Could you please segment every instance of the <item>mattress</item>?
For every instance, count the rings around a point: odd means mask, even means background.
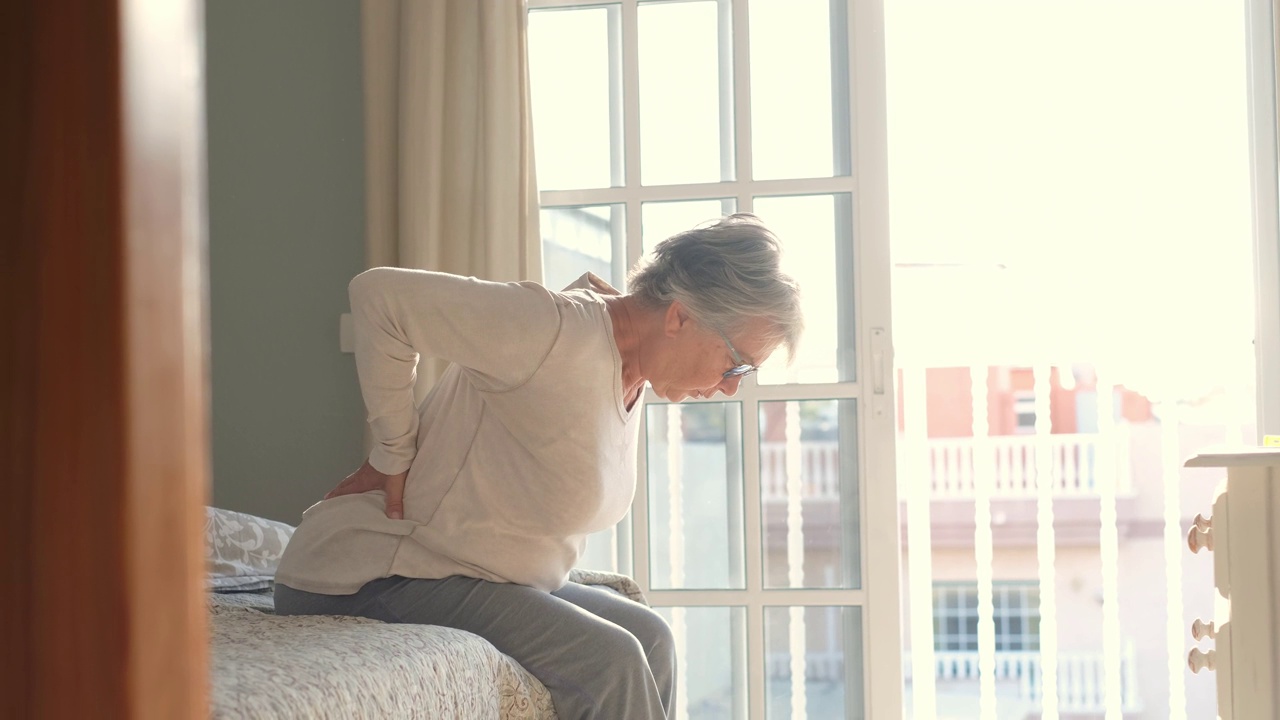
[[[556,718],[548,690],[519,665],[478,636],[449,628],[401,624],[393,625],[362,618],[323,616],[274,616],[270,593],[211,594],[210,598],[212,718],[384,719],[413,718],[500,718],[504,720],[539,720]]]

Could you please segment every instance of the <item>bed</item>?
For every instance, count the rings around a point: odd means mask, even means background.
[[[482,638],[463,631],[434,626],[386,624],[371,619],[330,616],[275,616],[270,576],[292,529],[289,525],[210,507],[207,511],[206,537],[210,587],[211,717],[221,719],[244,718],[388,719],[405,718],[500,718],[504,720],[542,720],[556,717],[548,690],[529,673]],[[571,581],[606,586],[637,601],[645,599],[631,579],[610,573],[574,570]]]

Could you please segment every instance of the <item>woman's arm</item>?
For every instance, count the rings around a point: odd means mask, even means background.
[[[534,373],[553,345],[559,326],[559,315],[551,293],[532,283],[495,283],[441,273],[395,268],[376,268],[357,275],[349,287],[354,324],[356,367],[374,441],[368,464],[371,469],[391,477],[408,471],[416,452],[418,417],[413,392],[419,355],[437,357],[461,366],[476,386],[486,391],[502,391],[522,384]]]

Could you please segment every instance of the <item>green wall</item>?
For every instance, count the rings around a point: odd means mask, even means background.
[[[349,0],[208,0],[206,9],[207,107],[212,408],[213,504],[297,524],[301,513],[362,461],[363,412],[352,355],[339,352],[339,315],[347,310],[346,283],[364,267],[364,184],[360,27],[360,3]]]

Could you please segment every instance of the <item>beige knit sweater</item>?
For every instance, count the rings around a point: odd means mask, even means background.
[[[586,535],[614,525],[628,510],[635,488],[635,457],[641,402],[626,410],[621,389],[621,364],[606,304],[597,291],[614,292],[589,274],[565,292],[555,293],[533,283],[496,283],[438,273],[379,267],[357,276],[350,285],[358,374],[375,443],[369,462],[388,475],[408,469],[403,521],[385,517],[385,494],[373,492],[325,500],[307,509],[281,560],[276,581],[296,589],[327,594],[352,594],[368,581],[391,575],[430,579],[458,575],[527,585],[549,591],[560,588],[584,547]],[[413,389],[418,354],[442,358],[452,363],[420,408],[414,408]]]

